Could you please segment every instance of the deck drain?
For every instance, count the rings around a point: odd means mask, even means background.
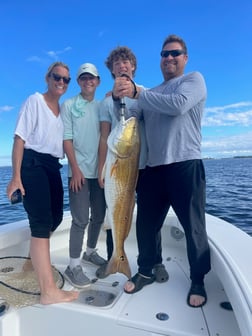
[[[156,314],[156,318],[161,321],[165,321],[169,319],[169,318],[168,314],[161,312]]]
[[[227,301],[222,302],[220,304],[221,308],[226,309],[224,310],[232,311],[233,309],[231,303]]]
[[[6,302],[2,302],[0,305],[0,316],[4,315],[5,313],[9,308],[9,304]]]
[[[111,305],[113,303],[117,296],[115,293],[107,291],[92,289],[88,289],[90,290],[84,290],[80,292],[78,300],[81,304],[82,303],[93,306],[99,307],[103,307]]]
[[[185,235],[183,231],[176,227],[172,226],[170,230],[171,236],[172,237],[177,241],[179,241],[183,239]]]

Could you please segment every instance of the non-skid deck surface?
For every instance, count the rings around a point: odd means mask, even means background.
[[[95,282],[93,288],[100,290],[113,290],[118,291],[118,296],[113,303],[105,307],[107,316],[111,313],[110,318],[116,319],[118,324],[126,327],[135,328],[142,330],[149,330],[154,333],[168,335],[180,335],[201,336],[210,335],[239,336],[239,331],[237,325],[233,318],[229,318],[234,312],[224,310],[220,307],[219,296],[225,302],[227,299],[220,283],[211,271],[206,278],[206,288],[208,295],[208,302],[203,309],[196,309],[188,307],[186,303],[187,292],[190,286],[190,280],[188,274],[188,265],[186,256],[175,248],[163,249],[163,261],[170,276],[168,282],[164,283],[154,283],[145,287],[139,292],[133,295],[123,293],[123,287],[127,279],[125,275],[117,273],[111,275],[104,279],[96,279],[95,272],[97,267],[83,262],[83,269],[86,275]],[[52,258],[59,270],[63,273],[68,261],[67,250],[62,250],[54,254]],[[137,272],[137,266],[136,262],[137,254],[136,246],[128,244],[126,248],[133,275]],[[104,244],[100,241],[98,252],[104,257],[106,257]],[[229,326],[229,332],[222,330],[223,320],[227,320],[225,324]],[[83,301],[79,300],[75,302],[79,310],[83,305]],[[65,288],[68,289],[72,288],[66,281]],[[97,307],[97,315],[102,308]]]

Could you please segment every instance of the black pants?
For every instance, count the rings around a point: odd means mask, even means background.
[[[170,206],[172,206],[180,222],[184,229],[187,243],[187,251],[190,268],[190,276],[192,281],[196,283],[202,283],[204,276],[210,269],[210,253],[206,231],[205,222],[205,190],[206,186],[204,166],[202,160],[190,160],[188,161],[154,167],[147,167],[141,179],[141,183],[138,187],[138,209],[136,227],[139,252],[138,260],[139,272],[149,277],[156,262],[157,254],[157,243],[161,228]]]
[[[39,238],[49,238],[51,232],[55,231],[61,222],[63,217],[63,188],[61,176],[59,169],[63,166],[58,163],[58,159],[51,156],[52,155],[38,153],[32,150],[25,149],[22,163],[21,174],[22,182],[25,189],[25,195],[23,199],[24,207],[27,213],[31,230],[31,236]]]

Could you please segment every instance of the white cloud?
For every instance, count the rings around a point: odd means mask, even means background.
[[[63,49],[64,50],[52,51],[47,51],[46,53],[49,57],[55,59],[53,60],[57,60],[59,55],[64,54],[66,52],[70,51],[72,48],[69,46]]]
[[[12,163],[11,156],[0,156],[0,167],[3,166],[11,166]]]
[[[71,48],[73,47],[68,46],[64,48],[65,49],[55,51],[53,50],[45,51],[44,53],[50,58],[51,58],[56,61],[59,59],[59,55],[63,54],[73,49]],[[32,62],[45,62],[45,59],[43,57],[35,56],[31,56],[27,58],[27,61]]]
[[[98,33],[98,37],[101,38],[105,35],[105,31],[101,31]]]
[[[55,59],[56,61],[57,57],[58,57],[56,52],[54,51],[47,51],[46,54],[51,58]]]
[[[40,57],[36,56],[31,56],[26,59],[28,62],[40,62],[38,63],[42,62],[42,59]]]
[[[249,132],[233,136],[220,137],[216,137],[213,139],[203,138],[202,145],[202,152],[203,156],[215,157],[238,156],[247,156],[252,155],[252,131]]]
[[[232,104],[224,106],[216,107],[209,107],[205,108],[205,114],[202,122],[202,126],[206,127],[217,126],[252,126],[252,102],[239,102],[241,103]]]
[[[8,112],[14,109],[14,106],[6,105],[2,106],[0,106],[0,113],[3,112]]]

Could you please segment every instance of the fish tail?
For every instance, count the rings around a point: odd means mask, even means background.
[[[120,261],[118,265],[118,272],[125,274],[128,278],[129,280],[131,277],[131,271],[127,257],[126,259],[125,257],[124,261]]]
[[[113,255],[115,256],[112,256],[107,266],[106,273],[106,274],[110,274],[117,273],[117,272],[125,274],[128,278],[131,278],[131,271],[128,260],[125,254],[124,255],[120,257]]]

